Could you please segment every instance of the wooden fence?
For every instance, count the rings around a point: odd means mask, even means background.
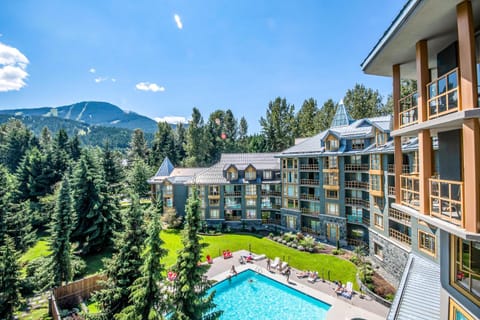
[[[70,283],[66,285],[55,288],[52,291],[52,296],[49,303],[50,303],[49,309],[52,316],[54,320],[62,319],[59,314],[59,310],[64,306],[72,306],[78,304],[81,300],[85,300],[89,298],[93,292],[98,290],[102,288],[98,281],[106,279],[105,275],[101,274],[81,279]]]

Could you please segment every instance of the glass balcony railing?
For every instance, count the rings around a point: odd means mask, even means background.
[[[420,204],[420,183],[418,175],[401,175],[401,202],[402,204],[417,210],[419,210]]]
[[[418,96],[417,91],[399,100],[400,111],[399,116],[399,122],[400,120],[399,127],[401,128],[418,123],[418,102],[417,100]]]
[[[457,67],[446,74],[433,81],[427,85],[428,98],[427,102],[428,108],[428,118],[429,120],[458,110],[459,102],[459,92],[458,71]]]
[[[347,222],[350,223],[358,224],[362,224],[366,226],[370,225],[370,219],[366,217],[360,216],[351,215],[347,215]]]
[[[451,181],[432,178],[429,179],[430,185],[430,197],[431,215],[447,221],[461,227],[465,227],[463,225],[464,220],[463,217],[463,181]]]

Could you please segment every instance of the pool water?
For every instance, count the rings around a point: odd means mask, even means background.
[[[247,270],[229,279],[223,281],[213,286],[210,290],[216,290],[214,301],[218,310],[223,310],[224,312],[220,319],[223,320],[264,319],[273,320],[284,320],[293,319],[297,320],[308,319],[316,320],[325,319],[327,311],[331,306],[321,301],[311,297],[283,284],[257,273],[251,270]]]

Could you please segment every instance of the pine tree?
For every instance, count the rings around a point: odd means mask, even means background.
[[[318,114],[317,102],[315,99],[311,98],[304,101],[300,109],[297,114],[296,119],[296,126],[297,130],[296,135],[298,137],[310,137],[318,133],[317,130],[315,120],[317,112]]]
[[[177,125],[176,129],[175,140],[175,148],[177,153],[176,156],[176,162],[172,164],[176,165],[179,164],[183,162],[186,156],[185,146],[186,142],[186,131],[184,125],[180,121]]]
[[[220,137],[224,140],[224,145],[223,152],[232,153],[237,151],[238,127],[238,123],[231,110],[227,109],[225,112],[223,124],[223,131],[225,135]]]
[[[81,154],[81,150],[79,137],[80,136],[76,135],[71,139],[70,138],[69,144],[70,156],[72,160],[76,161],[80,158]]]
[[[121,188],[121,184],[124,178],[123,170],[121,166],[119,157],[115,153],[110,147],[110,142],[107,140],[104,145],[102,152],[102,165],[104,174],[104,178],[107,185],[116,194],[120,193]]]
[[[175,138],[174,133],[170,125],[166,122],[159,122],[158,127],[153,140],[152,145],[152,149],[150,162],[150,166],[157,168],[161,165],[161,163],[166,156],[174,163],[176,163],[177,153],[175,149]]]
[[[4,241],[4,245],[0,247],[0,319],[13,319],[15,308],[19,305],[21,296],[20,295],[20,283],[19,279],[20,275],[18,262],[17,261],[18,255],[15,249],[13,240],[9,237],[5,235]]]
[[[52,146],[52,138],[50,130],[49,130],[47,126],[43,127],[41,132],[40,134],[39,143],[42,151],[44,152],[50,150]]]
[[[148,149],[146,140],[143,131],[140,129],[135,129],[130,142],[128,152],[128,156],[129,162],[133,162],[136,159],[140,159],[147,160],[148,153]]]
[[[246,119],[242,116],[239,123],[239,128],[238,133],[239,137],[238,142],[238,148],[240,152],[247,152],[247,147],[248,143],[247,138],[248,140],[248,124]]]
[[[107,259],[105,263],[107,267],[106,273],[107,279],[104,283],[104,289],[98,292],[95,296],[96,301],[98,301],[107,319],[112,319],[114,315],[124,309],[128,304],[128,300],[131,293],[131,287],[135,280],[141,276],[140,267],[142,263],[141,253],[143,249],[143,244],[145,239],[143,223],[144,219],[144,215],[140,206],[138,196],[131,195],[131,205],[125,216],[124,231],[115,234],[114,249],[115,251],[111,259]]]
[[[197,108],[193,108],[192,119],[189,124],[186,134],[186,140],[185,147],[186,157],[184,161],[184,166],[189,167],[197,167],[205,164],[207,156],[208,149],[205,147],[204,122],[199,110]]]
[[[315,118],[316,130],[317,133],[321,132],[330,128],[336,109],[336,105],[332,99],[329,99],[324,103],[322,107],[317,113]]]
[[[182,241],[183,247],[178,254],[177,262],[174,268],[177,272],[177,276],[174,285],[174,290],[172,294],[172,304],[174,309],[171,318],[173,320],[189,320],[212,319],[218,319],[222,311],[211,311],[216,307],[213,301],[214,296],[214,292],[207,295],[208,284],[202,280],[204,269],[199,268],[197,264],[201,258],[201,251],[202,247],[198,233],[201,228],[201,222],[199,212],[200,204],[195,186],[192,194],[187,200],[186,211],[186,221],[182,236]]]
[[[353,119],[359,119],[379,116],[382,111],[382,97],[379,93],[378,90],[374,90],[370,88],[366,88],[363,84],[359,84],[357,83],[353,89],[348,89],[344,98],[344,103],[350,115]]]
[[[0,127],[0,135],[1,139],[0,148],[0,163],[4,164],[10,172],[15,172],[19,164],[27,151],[32,145],[32,132],[19,120],[14,119],[9,121]]]
[[[161,259],[166,256],[167,251],[161,247],[164,243],[160,237],[161,225],[159,218],[163,211],[163,204],[160,199],[158,206],[154,202],[150,211],[152,216],[148,231],[148,236],[145,242],[145,248],[142,256],[143,260],[143,264],[140,269],[141,273],[140,277],[135,281],[129,289],[131,293],[129,299],[130,305],[123,309],[121,313],[116,316],[116,319],[123,320],[128,320],[132,319],[136,320],[163,319],[163,315],[167,310],[167,303],[162,295],[161,289],[159,285],[164,279],[162,275],[165,270],[164,265],[160,263]],[[161,208],[161,212],[156,212],[157,208]]]
[[[70,237],[71,234],[73,221],[72,216],[72,200],[68,177],[65,177],[61,183],[60,190],[57,196],[56,204],[51,229],[51,239],[50,248],[52,252],[50,258],[50,267],[53,284],[55,286],[61,285],[64,282],[68,282],[72,280],[72,263]]]
[[[262,133],[265,137],[266,143],[266,151],[273,152],[283,150],[293,145],[294,141],[295,127],[294,106],[287,103],[286,99],[282,99],[278,96],[274,101],[270,101],[266,114],[266,117],[261,117],[260,122],[262,129]]]
[[[150,185],[146,182],[151,176],[150,168],[147,165],[142,159],[138,159],[134,161],[134,162],[132,167],[127,175],[127,179],[130,190],[134,193],[141,198],[149,197],[150,193]]]

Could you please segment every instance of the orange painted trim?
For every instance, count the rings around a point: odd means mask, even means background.
[[[418,121],[419,123],[427,121],[427,108],[428,110],[427,100],[428,94],[427,89],[427,85],[430,81],[429,80],[428,55],[428,48],[426,40],[421,40],[416,43],[416,65],[417,77],[418,99]]]
[[[401,204],[401,180],[400,176],[402,175],[402,170],[403,156],[401,148],[401,138],[400,136],[396,136],[395,138],[394,136],[394,157],[395,179],[395,203],[400,204]]]
[[[418,137],[419,145],[418,149],[419,159],[419,180],[420,202],[419,211],[424,214],[430,214],[430,206],[429,179],[432,175],[432,155],[433,151],[431,139],[429,130],[423,130],[419,132]]]
[[[400,85],[401,87],[400,70],[400,66],[401,65],[397,64],[392,66],[393,84],[392,99],[393,97],[393,122],[394,130],[400,129],[399,128],[400,120],[399,116],[400,110],[400,105],[399,103],[401,91]]]
[[[480,161],[480,125],[478,119],[469,119],[464,121],[463,126],[462,142],[463,148],[463,169],[464,191],[464,213],[463,215],[465,220],[464,225],[466,230],[471,232],[480,233],[480,168],[478,164]]]

